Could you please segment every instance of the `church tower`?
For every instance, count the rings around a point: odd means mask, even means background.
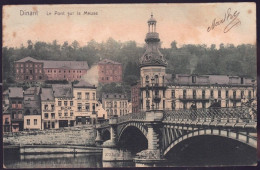
[[[141,89],[140,87],[141,93],[141,108],[143,111],[150,110],[164,110],[166,106],[165,95],[166,88],[165,77],[166,72],[165,71],[167,64],[167,62],[164,57],[159,50],[160,42],[159,35],[156,31],[156,25],[157,21],[153,17],[153,13],[148,21],[148,32],[145,39],[146,45],[146,51],[140,59],[140,75]]]

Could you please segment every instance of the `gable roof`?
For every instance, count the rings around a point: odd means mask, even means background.
[[[17,61],[14,62],[24,62],[28,61],[37,62],[43,63],[44,65],[43,67],[48,69],[49,68],[62,68],[79,69],[89,69],[88,62],[86,61],[61,61],[45,60],[38,60],[31,57],[26,57]]]
[[[41,60],[38,60],[31,57],[26,57],[24,58],[14,62],[24,62],[28,61],[37,62],[41,62]]]

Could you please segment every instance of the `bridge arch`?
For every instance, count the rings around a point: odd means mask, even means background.
[[[102,140],[105,141],[109,140],[110,138],[110,130],[108,129],[104,129],[102,132]]]
[[[256,149],[257,147],[257,140],[252,137],[249,136],[249,135],[241,133],[233,132],[225,130],[213,129],[199,129],[201,130],[190,131],[186,134],[184,134],[180,136],[176,139],[165,149],[163,153],[165,155],[174,147],[178,144],[184,141],[193,137],[200,136],[207,136],[205,135],[217,136],[232,139],[248,145]]]
[[[134,155],[139,152],[148,148],[148,144],[147,133],[146,129],[140,124],[139,125],[134,123],[130,123],[122,127],[121,131],[119,133],[118,140],[118,144],[119,148],[125,149],[129,151]]]
[[[148,133],[146,129],[143,124],[139,123],[131,122],[129,123],[128,123],[122,127],[118,134],[118,141],[120,141],[121,137],[125,130],[129,127],[134,127],[136,128],[143,133],[143,134],[147,139],[147,133]]]

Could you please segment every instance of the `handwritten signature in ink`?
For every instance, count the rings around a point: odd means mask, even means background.
[[[232,28],[236,26],[241,25],[241,22],[238,17],[240,13],[241,12],[235,11],[233,13],[231,12],[231,8],[228,8],[227,12],[225,13],[224,18],[220,19],[216,19],[216,18],[212,21],[212,25],[207,28],[207,32],[209,32],[215,28],[216,27],[226,22],[227,23],[228,23],[225,27],[223,32],[225,33],[229,32]]]

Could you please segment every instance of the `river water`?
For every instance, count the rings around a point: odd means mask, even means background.
[[[4,165],[8,168],[61,168],[92,168],[113,167],[133,167],[135,166],[134,162],[102,162],[102,153],[91,153],[89,154],[55,154],[33,155],[11,154],[5,154]]]
[[[196,138],[192,140],[188,140],[177,146],[166,156],[168,163],[164,162],[163,166],[175,166],[179,167],[183,166],[187,167],[200,166],[227,166],[256,165],[257,160],[256,153],[256,149],[250,147],[237,141],[227,140],[220,140],[219,137],[210,137],[204,136]],[[123,162],[106,162],[102,161],[102,153],[96,153],[72,154],[74,153],[66,154],[52,154],[30,155],[26,155],[20,154],[16,152],[4,151],[4,163],[5,167],[10,168],[91,168],[114,167],[135,167],[135,163],[131,161]]]

